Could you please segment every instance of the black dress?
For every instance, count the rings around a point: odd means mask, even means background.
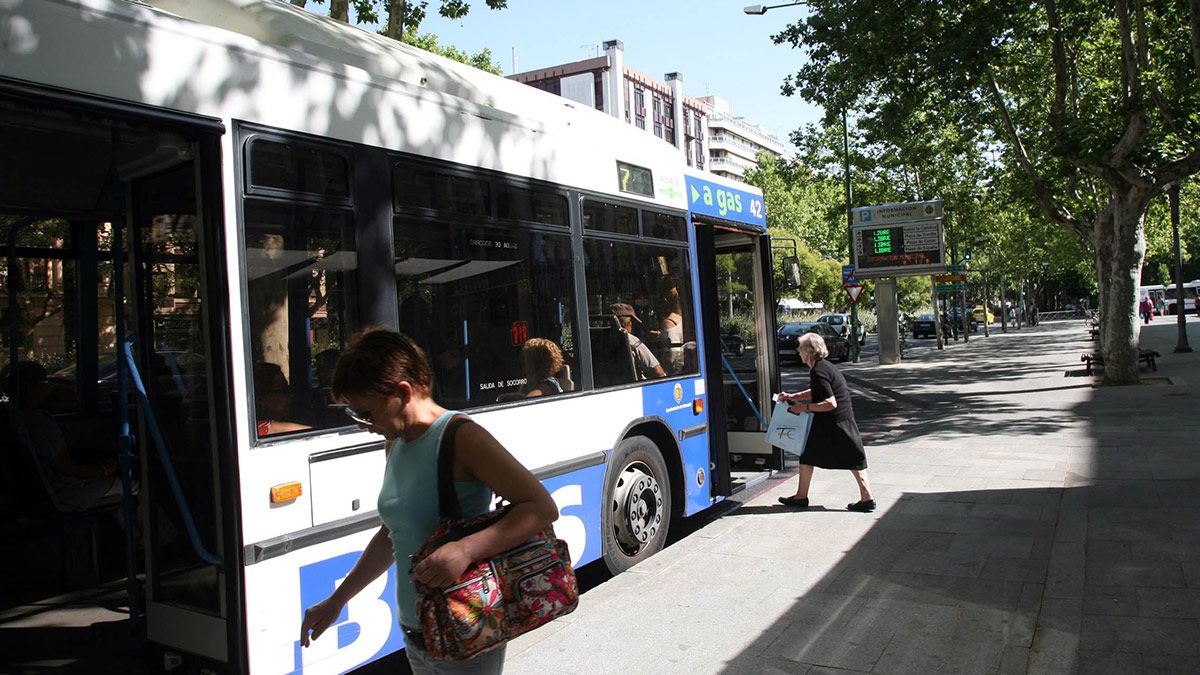
[[[800,463],[827,469],[865,470],[867,466],[865,451],[854,416],[851,400],[845,379],[837,368],[822,358],[816,362],[810,373],[811,400],[816,404],[834,396],[837,402],[837,409],[827,412],[814,412],[810,431]]]

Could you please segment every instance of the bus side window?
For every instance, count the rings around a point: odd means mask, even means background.
[[[393,166],[394,264],[400,330],[414,338],[428,354],[433,368],[433,397],[444,406],[461,409],[522,400],[537,383],[531,383],[522,356],[523,347],[530,338],[544,338],[558,345],[567,373],[576,368],[573,258],[569,233],[563,228],[549,228],[565,219],[565,202],[550,194],[502,186],[498,213],[471,211],[472,219],[452,202],[416,201],[419,185],[435,194],[451,194],[464,185],[473,185],[472,195],[494,192],[487,181],[444,175],[398,162]],[[522,195],[529,203],[518,208],[514,200]]]
[[[260,438],[290,432],[346,426],[350,423],[329,398],[328,383],[336,357],[358,325],[356,310],[357,257],[355,251],[353,211],[348,206],[306,205],[317,192],[328,198],[342,198],[349,190],[342,182],[347,174],[346,159],[331,149],[305,147],[303,143],[289,143],[275,153],[250,154],[251,176],[332,176],[327,180],[277,180],[263,196],[245,196],[245,243],[253,373],[251,383],[257,434]],[[278,193],[285,189],[298,190],[291,198]],[[259,168],[252,163],[261,158],[272,160]]]
[[[593,359],[592,368],[597,387],[612,386],[628,381],[614,373],[623,373],[623,367],[613,371],[612,355],[606,350],[611,342],[601,320],[615,303],[632,306],[636,317],[628,330],[634,339],[626,338],[626,352],[630,351],[632,344],[643,343],[657,360],[665,376],[698,373],[698,361],[686,358],[686,345],[697,340],[691,293],[691,277],[685,248],[653,243],[586,238],[584,246]],[[646,372],[638,377],[653,377]]]

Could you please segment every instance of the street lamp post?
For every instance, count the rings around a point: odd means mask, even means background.
[[[852,200],[852,186],[849,153],[847,112],[843,108],[842,115],[844,173],[847,224],[848,230],[848,261],[854,261],[854,250]],[[859,362],[857,302],[852,302],[850,308],[851,360],[854,364]]]
[[[781,4],[768,6],[764,5],[753,5],[745,6],[743,10],[745,14],[752,15],[764,15],[768,10],[777,8],[793,6],[804,4],[804,2],[791,2]]]
[[[847,111],[843,107],[842,114],[843,150],[844,173],[848,243],[847,255],[849,261],[853,261],[854,251],[852,203],[852,189],[849,151]],[[859,363],[860,353],[858,339],[858,328],[857,303],[851,303],[850,312],[850,354],[852,362]],[[749,5],[744,7],[743,12],[748,15],[763,15],[769,10],[778,8],[802,5],[807,3],[801,1],[770,5]]]

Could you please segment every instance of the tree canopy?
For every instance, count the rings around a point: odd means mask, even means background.
[[[352,8],[355,23],[361,25],[380,25],[382,15],[382,24],[378,32],[383,35],[498,75],[502,74],[502,69],[495,61],[490,49],[483,49],[474,53],[469,53],[452,46],[440,45],[436,35],[418,32],[420,25],[426,17],[429,7],[428,0],[329,0],[329,14],[332,18],[349,23]],[[441,0],[437,7],[438,15],[451,19],[464,18],[470,11],[471,3],[464,0]],[[508,0],[483,0],[488,8],[495,10],[506,9]],[[308,0],[290,0],[291,4],[301,7],[307,7]],[[324,0],[312,0],[316,4],[324,4]]]
[[[805,63],[784,82],[784,91],[825,106],[830,122],[844,110],[852,111],[866,143],[892,146],[909,167],[920,170],[922,193],[947,199],[948,211],[967,210],[979,224],[978,193],[969,200],[930,183],[931,173],[960,164],[958,172],[979,170],[979,157],[995,153],[994,167],[977,174],[977,181],[1009,182],[1007,189],[1040,215],[1092,246],[1101,300],[1106,382],[1121,383],[1137,381],[1137,285],[1146,248],[1144,223],[1151,201],[1167,187],[1200,169],[1200,2],[1168,0],[1084,0],[1060,5],[1056,0],[964,0],[955,4],[920,0],[897,3],[854,3],[841,0],[811,0],[807,18],[789,26],[774,39],[802,50]]]

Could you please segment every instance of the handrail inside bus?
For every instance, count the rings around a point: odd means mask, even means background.
[[[724,365],[750,406],[752,410],[761,424],[764,430],[769,426],[751,397],[738,377],[724,354],[721,354],[721,358]]]
[[[210,553],[200,540],[188,502],[180,486],[153,409],[150,403],[141,377],[133,356],[132,347],[135,339],[135,335],[130,335],[123,343],[122,350],[131,380],[137,393],[139,404],[145,417],[146,425],[162,462],[164,472],[183,520],[191,545],[198,556],[205,562],[211,565],[221,567],[222,560]]]

